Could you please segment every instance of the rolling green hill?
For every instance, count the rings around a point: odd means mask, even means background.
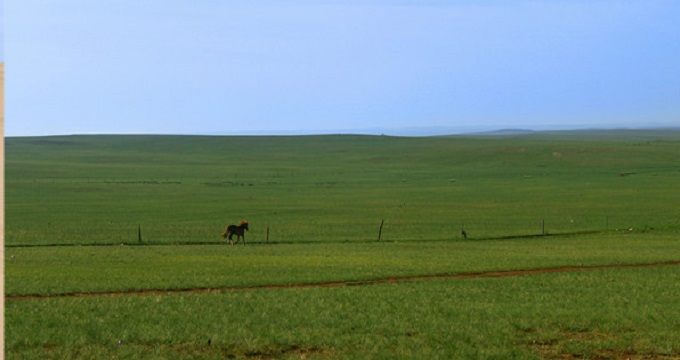
[[[400,241],[459,239],[462,226],[473,239],[535,235],[543,232],[558,233],[678,226],[680,195],[680,130],[660,131],[612,131],[533,133],[502,136],[401,137],[340,135],[261,137],[102,135],[6,138],[6,245],[77,244],[138,242],[137,232],[140,225],[144,243],[195,243],[218,242],[225,226],[245,218],[252,224],[246,240],[261,242],[266,240],[266,228],[270,227],[270,241],[290,242],[329,241],[376,241],[380,222],[384,219],[383,240]]]
[[[161,136],[74,136],[6,139],[6,354],[8,358],[117,358],[144,359],[303,358],[338,359],[393,358],[502,359],[589,358],[677,358],[680,335],[677,329],[680,231],[680,132],[588,132],[413,138],[362,136],[242,137]],[[218,246],[225,224],[249,219],[248,242],[257,246]],[[140,246],[117,246],[138,243],[138,228],[144,235]],[[381,220],[383,243],[376,242]],[[270,245],[262,245],[270,228]],[[460,236],[463,225],[469,239]]]

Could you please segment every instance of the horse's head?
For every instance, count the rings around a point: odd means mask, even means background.
[[[239,225],[239,227],[246,229],[244,230],[249,230],[248,223],[246,220],[242,220]]]

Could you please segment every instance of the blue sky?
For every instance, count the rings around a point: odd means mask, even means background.
[[[326,132],[387,132],[402,128],[441,128],[470,131],[506,128],[555,129],[600,127],[680,126],[680,1],[674,0],[504,0],[475,1],[407,0],[264,0],[140,1],[118,0],[4,0],[3,18],[7,136],[109,133],[201,134],[268,134]]]

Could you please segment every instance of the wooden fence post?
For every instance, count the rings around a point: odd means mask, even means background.
[[[267,226],[266,233],[266,241],[268,244],[269,240],[269,226]]]
[[[140,223],[138,226],[138,242],[142,242],[141,225]]]
[[[384,223],[384,219],[381,219],[381,223],[379,228],[379,232],[378,241],[381,241],[381,236]]]
[[[545,219],[542,219],[542,235],[545,235]]]

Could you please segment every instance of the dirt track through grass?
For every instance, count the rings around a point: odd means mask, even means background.
[[[567,266],[561,267],[495,271],[454,274],[443,274],[397,277],[382,278],[358,281],[342,281],[315,283],[287,284],[207,288],[169,289],[152,289],[106,292],[83,292],[42,295],[38,294],[32,295],[24,295],[6,296],[4,300],[33,300],[55,298],[96,297],[135,295],[152,295],[194,293],[217,293],[230,291],[251,290],[290,289],[354,286],[364,286],[385,283],[395,283],[409,281],[422,281],[438,279],[467,279],[537,275],[543,274],[580,271],[589,271],[609,269],[637,268],[671,266],[680,266],[680,261],[670,261],[657,263],[584,266]]]

